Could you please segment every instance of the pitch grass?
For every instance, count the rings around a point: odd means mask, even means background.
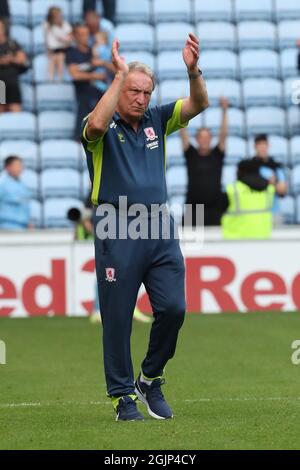
[[[148,417],[144,422],[115,422],[113,409],[106,398],[102,364],[101,337],[101,326],[91,325],[87,319],[62,318],[0,319],[0,338],[7,343],[7,365],[0,367],[0,449],[167,449],[300,449],[300,367],[291,364],[291,343],[300,337],[300,315],[296,313],[256,313],[258,314],[189,315],[182,330],[176,356],[168,365],[164,392],[173,408],[175,419],[161,422]],[[132,340],[134,362],[137,372],[145,351],[150,327],[135,322]],[[141,403],[140,409],[147,412]]]

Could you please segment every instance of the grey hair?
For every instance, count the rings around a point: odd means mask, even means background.
[[[128,64],[129,72],[137,71],[145,73],[145,74],[151,78],[153,85],[153,90],[154,90],[156,85],[156,81],[154,73],[151,68],[147,65],[141,62],[137,61],[133,61]]]

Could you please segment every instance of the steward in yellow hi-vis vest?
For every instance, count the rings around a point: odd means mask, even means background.
[[[226,239],[266,239],[270,238],[272,231],[272,221],[273,219],[272,212],[275,190],[274,186],[268,183],[268,181],[261,177],[257,170],[257,165],[251,160],[245,160],[239,163],[238,172],[238,180],[234,183],[227,185],[226,190],[228,201],[228,209],[221,221],[224,237]]]

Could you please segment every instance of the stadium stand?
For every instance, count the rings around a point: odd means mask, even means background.
[[[168,3],[157,0],[124,0],[117,3],[115,36],[121,41],[121,51],[127,62],[139,60],[148,64],[156,73],[158,84],[151,100],[152,105],[168,103],[189,93],[189,86],[181,53],[188,31],[194,31],[201,40],[201,65],[207,85],[211,108],[190,122],[189,131],[192,137],[200,126],[207,126],[217,136],[220,117],[219,99],[223,95],[229,99],[229,130],[223,178],[223,185],[235,178],[236,165],[240,159],[253,155],[253,138],[256,133],[269,133],[270,153],[291,171],[290,195],[279,201],[285,223],[300,222],[300,139],[300,110],[294,99],[300,96],[297,41],[300,37],[300,4],[298,0],[209,0],[174,0]],[[24,177],[32,192],[32,214],[36,225],[41,227],[68,226],[64,213],[69,202],[80,204],[80,199],[86,197],[90,186],[81,146],[73,140],[75,105],[74,89],[66,68],[62,83],[48,81],[48,61],[42,25],[49,7],[55,5],[62,9],[65,19],[73,23],[82,21],[82,0],[10,0],[11,22],[11,37],[19,42],[30,58],[31,69],[20,76],[24,112],[0,114],[0,162],[9,154],[18,154],[23,158],[26,166]],[[178,134],[167,140],[167,178],[170,200],[183,201],[186,189],[185,163]],[[114,26],[103,17],[101,21],[110,32]],[[60,183],[62,175],[70,180],[70,186]]]

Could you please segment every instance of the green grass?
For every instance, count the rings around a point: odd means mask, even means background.
[[[300,315],[296,313],[258,313],[260,314],[188,315],[181,333],[176,356],[168,365],[164,392],[174,411],[175,419],[161,422],[148,418],[143,422],[115,422],[113,409],[105,395],[101,343],[101,326],[92,325],[85,319],[43,318],[23,319],[0,319],[0,338],[7,343],[7,364],[0,367],[0,449],[174,449],[300,449],[300,368],[291,364],[291,343],[300,337]],[[135,323],[132,340],[134,363],[137,372],[146,349],[150,326]],[[25,403],[37,406],[6,406]],[[147,411],[141,404],[140,410]]]

